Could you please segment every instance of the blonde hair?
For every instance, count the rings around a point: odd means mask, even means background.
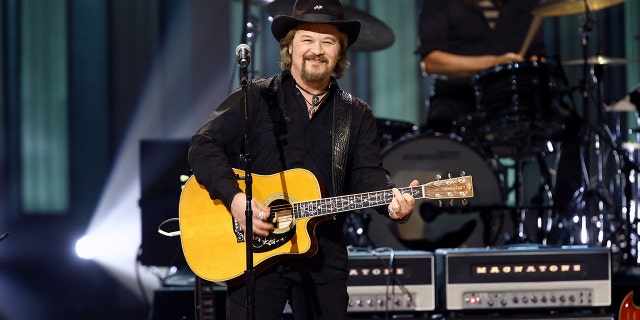
[[[338,38],[340,45],[340,56],[333,71],[333,75],[338,79],[342,77],[350,64],[347,55],[348,38],[346,34],[339,31]],[[287,35],[280,40],[280,53],[281,59],[280,66],[282,70],[290,70],[292,62],[292,57],[288,49],[292,42],[295,34],[298,29],[293,27],[287,34]]]

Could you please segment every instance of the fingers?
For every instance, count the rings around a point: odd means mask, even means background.
[[[266,237],[274,229],[274,225],[268,221],[270,214],[270,208],[260,203],[254,199],[252,199],[252,222],[253,236],[257,236]],[[231,211],[238,224],[242,230],[246,235],[246,195],[242,193],[238,193],[233,198],[231,206]]]
[[[258,205],[254,205],[253,212],[253,217],[252,221],[253,227],[253,233],[258,236],[265,237],[271,232],[274,228],[273,224],[268,222],[268,219],[270,215],[270,209],[260,204],[256,204]]]
[[[401,219],[412,212],[415,206],[415,198],[409,193],[401,193],[398,188],[393,188],[392,190],[394,197],[388,207],[389,216],[394,219]],[[413,180],[409,186],[414,187],[419,185],[419,180]]]
[[[516,62],[520,62],[524,60],[523,57],[517,54],[512,52],[508,52],[499,57],[501,64],[507,64]]]

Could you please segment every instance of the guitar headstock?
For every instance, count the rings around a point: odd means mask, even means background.
[[[472,180],[472,176],[467,176],[463,171],[459,177],[451,177],[450,174],[448,179],[441,179],[440,175],[437,176],[437,180],[423,185],[423,191],[426,198],[434,200],[451,200],[453,203],[453,199],[462,199],[463,205],[466,205],[466,199],[474,197]]]

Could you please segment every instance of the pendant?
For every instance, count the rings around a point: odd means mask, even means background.
[[[318,96],[314,95],[312,98],[312,104],[314,107],[318,105],[319,104],[319,100]]]

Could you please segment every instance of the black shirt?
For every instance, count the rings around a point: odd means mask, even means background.
[[[494,28],[490,27],[481,7],[468,3],[463,0],[425,0],[419,16],[419,33],[420,45],[417,52],[421,59],[436,50],[464,56],[499,55],[508,52],[519,52],[526,37],[533,18],[531,11],[539,5],[540,0],[504,0],[499,7],[499,14]],[[476,98],[474,94],[473,80],[471,76],[467,79],[435,79],[433,95],[430,99],[430,108],[427,123],[422,125],[422,129],[435,129],[435,131],[447,132],[452,130],[449,126],[463,125],[469,120],[468,115],[476,111]],[[528,49],[527,55],[545,56],[542,26],[535,35]]]
[[[310,120],[305,102],[297,89],[290,73],[286,71],[279,76],[253,80],[249,90],[248,109],[249,137],[249,149],[251,157],[252,172],[258,174],[271,174],[294,168],[304,168],[310,170],[325,189],[328,196],[358,193],[387,189],[393,187],[382,165],[375,120],[371,108],[361,100],[354,97],[351,104],[352,112],[346,172],[342,194],[336,194],[332,180],[332,144],[333,112],[336,97],[341,93],[336,81],[332,79],[327,97]],[[221,199],[228,207],[233,197],[240,190],[230,167],[243,168],[240,158],[243,148],[245,117],[242,90],[237,90],[224,101],[205,124],[192,138],[189,154],[189,163],[198,182],[206,187],[213,199]],[[335,276],[347,277],[347,252],[342,226],[345,220],[345,214],[339,214],[333,219],[320,223],[316,230],[319,247],[318,254],[312,259],[294,260],[281,264],[288,269],[296,271],[310,271],[316,279]],[[381,214],[386,214],[386,206],[379,209]]]

